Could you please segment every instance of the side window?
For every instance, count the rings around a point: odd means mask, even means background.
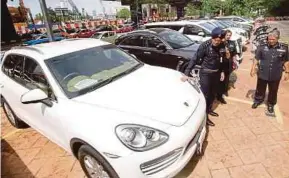
[[[104,38],[108,37],[108,32],[107,32],[103,34],[102,38]]]
[[[147,46],[147,47],[152,48],[156,48],[158,45],[163,43],[161,40],[154,36],[148,36],[147,38],[146,36]]]
[[[233,21],[242,22],[243,22],[245,21],[239,18],[234,18]]]
[[[197,26],[186,26],[184,29],[184,34],[189,35],[198,35],[199,32],[203,32],[202,28],[201,28]]]
[[[175,26],[173,25],[168,27],[173,30],[178,31],[183,27],[181,26]]]
[[[29,88],[30,89],[34,89],[38,88],[43,90],[44,92],[48,93],[49,87],[49,85],[47,81],[43,71],[39,64],[34,61],[34,60],[29,58],[25,58],[24,73],[23,72],[25,82],[25,86]]]
[[[15,55],[8,55],[4,60],[3,66],[2,69],[3,73],[5,74],[16,81],[17,82],[21,84],[25,83],[24,82],[22,78],[23,69],[24,63],[24,58],[23,56]]]
[[[139,35],[134,35],[136,36],[129,37],[125,39],[121,42],[121,45],[134,46],[138,46],[143,47],[144,45],[144,39]]]

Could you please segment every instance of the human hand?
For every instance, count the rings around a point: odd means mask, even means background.
[[[224,72],[221,72],[221,74],[220,81],[224,81],[225,77],[225,76]]]
[[[184,82],[190,79],[189,78],[189,77],[184,75],[184,76],[181,77],[181,81]]]

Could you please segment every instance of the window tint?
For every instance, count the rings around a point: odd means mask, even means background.
[[[25,85],[30,89],[34,89],[39,88],[43,90],[46,94],[49,87],[48,88],[48,83],[46,79],[43,71],[39,64],[34,61],[34,60],[29,58],[25,58],[24,75]]]
[[[148,36],[147,38],[146,36],[147,43],[147,47],[151,48],[155,48],[160,44],[162,44],[162,41],[156,37],[154,36]]]
[[[103,34],[102,38],[104,38],[108,37],[108,32],[107,32]]]
[[[23,56],[13,55],[8,55],[4,61],[2,70],[4,74],[5,74],[13,79],[19,83],[23,84],[22,73],[23,72],[24,58]]]
[[[239,18],[235,18],[232,20],[239,22],[243,22],[245,21]]]
[[[121,45],[136,46],[138,46],[143,47],[144,45],[144,39],[139,35],[134,35],[136,36],[129,37],[123,40],[123,42],[121,42]]]
[[[184,28],[184,32],[182,33],[189,35],[198,35],[199,32],[203,32],[202,28],[201,28],[197,26],[189,26]]]

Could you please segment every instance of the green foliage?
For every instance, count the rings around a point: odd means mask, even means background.
[[[264,12],[269,12],[273,9],[279,6],[280,6],[281,1],[285,1],[283,0],[222,0],[224,1],[218,0],[202,0],[202,11],[211,14],[218,13],[222,8],[225,13],[225,15],[231,15],[248,16],[252,16],[261,15],[257,12],[266,11]]]
[[[130,17],[130,11],[126,8],[125,8],[121,9],[121,10],[117,12],[117,16],[118,18],[122,18],[126,19]]]
[[[188,16],[194,16],[199,15],[200,11],[200,10],[191,3],[187,3],[189,4],[185,7],[185,15]]]

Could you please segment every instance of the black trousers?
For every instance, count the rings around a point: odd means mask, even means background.
[[[220,80],[220,73],[218,72],[211,73],[207,73],[202,71],[200,71],[200,81],[201,89],[205,97],[206,101],[206,112],[208,113],[211,111],[214,100],[217,93],[218,88],[218,84]]]
[[[223,64],[224,70],[223,68],[225,78],[224,79],[224,80],[219,82],[217,96],[219,98],[221,98],[224,93],[228,92],[229,86],[229,81],[230,75],[232,72],[232,62],[227,60],[225,60]]]
[[[256,91],[255,94],[254,102],[257,103],[262,103],[264,100],[267,86],[267,84],[269,89],[268,100],[268,105],[275,105],[277,102],[277,96],[280,80],[274,81],[268,81],[258,78]]]

